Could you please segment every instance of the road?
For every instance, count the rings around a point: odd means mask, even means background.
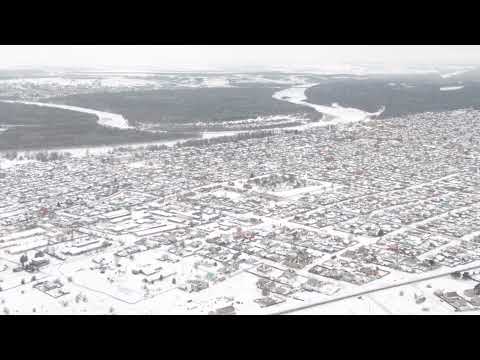
[[[361,291],[351,294],[346,295],[332,299],[322,301],[290,309],[284,310],[270,315],[281,315],[290,314],[304,310],[327,304],[352,298],[366,295],[381,291],[399,287],[412,284],[430,280],[450,275],[455,272],[460,271],[460,272],[473,270],[475,269],[479,269],[480,265],[476,265],[459,269],[451,270],[434,275],[432,275],[395,284],[388,285],[378,288]]]

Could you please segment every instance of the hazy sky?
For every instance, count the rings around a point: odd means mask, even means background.
[[[181,45],[173,46],[115,45],[0,45],[0,67],[22,66],[109,67],[142,67],[153,66],[167,70],[184,69],[221,69],[237,67],[291,67],[295,68],[312,67],[333,67],[348,64],[377,63],[383,66],[411,65],[474,64],[480,63],[480,46],[474,45],[350,45]]]

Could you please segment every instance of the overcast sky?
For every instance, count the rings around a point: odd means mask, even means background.
[[[475,64],[480,63],[480,45],[404,45],[246,45],[179,45],[175,46],[117,45],[0,45],[0,67],[25,66],[103,67],[128,68],[153,66],[160,69],[171,70],[197,69],[212,70],[231,69],[237,67],[289,68],[326,67],[340,67],[346,64],[357,65],[368,63],[375,63],[385,66],[416,65]]]

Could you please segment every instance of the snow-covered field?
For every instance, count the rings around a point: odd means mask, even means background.
[[[23,89],[42,87],[64,87],[73,88],[77,87],[81,88],[102,89],[140,89],[144,88],[155,89],[178,87],[205,87],[209,88],[216,87],[231,87],[229,76],[207,76],[185,75],[178,78],[178,75],[162,75],[161,78],[155,78],[153,74],[130,74],[111,76],[100,76],[93,74],[82,74],[86,77],[73,77],[63,76],[32,78],[20,78],[0,80],[0,86],[4,86],[12,88]]]
[[[133,87],[154,86],[158,85],[158,82],[152,80],[140,79],[125,77],[92,78],[84,78],[76,79],[78,78],[55,77],[47,77],[43,78],[28,78],[12,79],[0,80],[0,84],[16,85],[23,86],[43,86],[47,85],[52,86],[87,86],[110,87],[114,88],[117,87]]]
[[[302,122],[308,120],[303,117],[289,114],[287,115],[276,115],[258,116],[254,118],[240,119],[242,120],[225,121],[220,123],[216,122],[199,122],[190,125],[205,126],[216,126],[220,125],[225,126],[232,126],[245,125],[249,126],[254,125],[262,125],[279,124],[288,122],[289,123],[298,121]]]
[[[187,124],[186,125],[203,128],[215,128],[219,126],[225,129],[229,129],[231,130],[217,131],[207,131],[203,132],[203,138],[210,137],[224,136],[229,134],[233,135],[244,132],[248,132],[260,130],[267,128],[270,130],[276,130],[285,128],[292,129],[299,129],[313,122],[306,117],[299,114],[295,115],[289,114],[287,115],[276,115],[258,116],[254,118],[220,122],[199,122]],[[223,132],[223,136],[219,134]],[[300,125],[294,125],[296,124],[302,124]]]
[[[202,133],[202,139],[209,139],[226,136],[233,136],[242,133],[247,132],[249,131],[222,131],[210,132],[206,131]]]
[[[235,82],[240,84],[243,83],[260,83],[267,84],[290,85],[298,85],[305,84],[307,80],[303,77],[298,75],[290,75],[277,79],[269,78],[261,75],[245,74],[240,74],[233,77]]]
[[[7,159],[3,157],[0,157],[0,169],[6,169],[14,167],[18,165],[26,164],[27,163],[32,161],[30,160],[17,160],[19,159],[11,160]]]
[[[120,145],[97,146],[75,147],[56,148],[49,150],[37,150],[17,151],[18,156],[31,155],[40,152],[54,152],[67,153],[74,157],[79,157],[108,154],[120,147],[125,147],[131,149],[137,149],[151,145],[157,145],[172,146],[189,140],[193,140],[198,138],[187,138],[179,140],[165,140],[150,142]],[[242,131],[220,131],[210,132],[206,131],[201,134],[203,139],[208,139],[227,136],[231,136],[250,131]],[[31,162],[36,160],[9,160],[3,157],[0,157],[0,169],[4,169]]]
[[[225,77],[207,77],[203,79],[203,85],[207,87],[231,87],[229,80]]]

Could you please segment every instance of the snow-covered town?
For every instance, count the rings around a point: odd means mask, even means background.
[[[480,110],[467,109],[453,111],[420,113],[395,118],[362,120],[254,136],[193,140],[172,146],[117,147],[106,154],[39,159],[19,157],[13,160],[1,159],[0,178],[0,312],[7,314],[270,314],[293,313],[472,313],[480,308]]]
[[[480,45],[0,45],[0,315],[207,315],[300,315],[480,315]]]

